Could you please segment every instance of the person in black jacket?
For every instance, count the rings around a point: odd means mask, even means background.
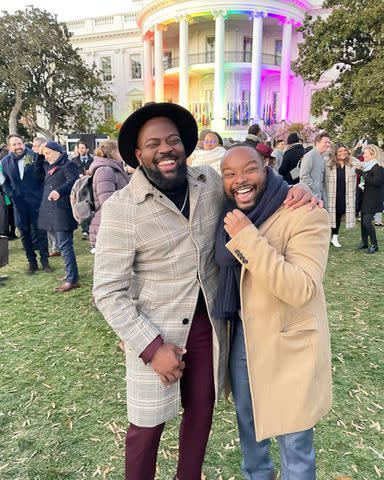
[[[2,168],[4,177],[3,190],[4,192],[12,202],[14,207],[15,223],[20,232],[22,242],[29,265],[27,273],[32,274],[38,270],[38,266],[36,254],[34,250],[34,240],[35,238],[39,252],[42,268],[44,272],[48,273],[52,271],[48,262],[48,243],[46,231],[38,229],[38,214],[42,196],[43,188],[43,180],[36,175],[34,167],[37,160],[37,156],[34,152],[27,148],[22,137],[16,134],[8,135],[7,141],[9,152],[2,160]]]
[[[283,155],[282,163],[278,171],[279,174],[283,176],[284,180],[291,185],[295,184],[299,182],[299,175],[292,177],[292,170],[296,168],[300,159],[304,156],[304,148],[297,134],[298,133],[292,133],[288,136],[287,143],[287,148]]]
[[[95,158],[89,153],[89,147],[87,143],[81,140],[77,144],[77,149],[78,155],[70,160],[78,167],[78,176],[87,175],[89,172],[89,168]],[[82,222],[80,225],[82,232],[82,239],[84,240],[88,239],[89,235],[89,222]]]
[[[78,155],[70,160],[78,167],[78,172],[80,176],[86,174],[94,158],[89,152],[89,148],[87,144],[83,141],[79,141],[76,146],[77,146]]]
[[[40,177],[44,177],[44,189],[40,209],[38,221],[39,228],[55,233],[60,251],[65,263],[66,273],[65,282],[54,289],[59,292],[65,292],[78,287],[78,269],[73,244],[73,232],[77,227],[77,223],[73,216],[70,201],[70,195],[72,187],[78,177],[78,170],[75,164],[69,160],[67,154],[62,146],[56,142],[50,141],[41,146],[39,157],[35,167],[36,172]]]
[[[364,161],[360,168],[355,171],[360,174],[361,178],[359,186],[362,190],[361,215],[361,242],[357,248],[360,250],[366,249],[366,253],[371,254],[378,250],[378,245],[376,233],[373,222],[374,214],[382,210],[382,203],[384,184],[384,163],[383,152],[375,145],[367,145],[363,150]],[[372,242],[368,248],[368,236]]]

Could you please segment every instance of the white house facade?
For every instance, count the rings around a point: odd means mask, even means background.
[[[302,35],[296,30],[302,23],[306,12],[316,15],[325,15],[321,8],[321,0],[185,0],[132,0],[133,7],[127,13],[67,22],[68,29],[73,33],[72,42],[89,65],[95,64],[102,74],[106,89],[115,96],[115,103],[103,105],[105,118],[113,118],[120,122],[147,101],[166,101],[180,103],[193,113],[200,127],[209,127],[227,136],[237,137],[254,121],[269,124],[281,122],[312,123],[310,108],[312,94],[332,80],[332,74],[324,77],[318,85],[306,85],[301,78],[293,74],[291,64],[298,54],[298,45]]]

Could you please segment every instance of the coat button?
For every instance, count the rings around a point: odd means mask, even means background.
[[[189,319],[188,318],[184,318],[182,321],[183,325],[188,325],[189,323]]]
[[[237,248],[235,251],[235,254],[239,255],[240,253],[240,252]]]
[[[244,264],[248,264],[248,260],[246,259],[244,259],[243,262]]]

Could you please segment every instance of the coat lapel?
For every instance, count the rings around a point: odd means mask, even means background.
[[[189,194],[190,210],[189,221],[192,222],[196,209],[197,205],[203,186],[202,178],[197,177],[192,174],[188,175]]]
[[[19,170],[18,166],[18,162],[16,159],[9,157],[8,161],[10,173],[10,177],[15,184],[19,184],[21,183],[21,179]]]

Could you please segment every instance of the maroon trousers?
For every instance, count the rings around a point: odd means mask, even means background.
[[[199,300],[193,320],[186,347],[187,351],[183,358],[186,364],[181,381],[181,401],[184,411],[182,417],[179,434],[179,458],[177,470],[177,480],[200,480],[205,451],[211,427],[215,396],[213,374],[212,329],[204,302]],[[126,437],[125,464],[125,480],[154,480],[155,474],[157,453],[161,435],[165,425],[164,423],[153,428],[140,427],[130,424]]]

